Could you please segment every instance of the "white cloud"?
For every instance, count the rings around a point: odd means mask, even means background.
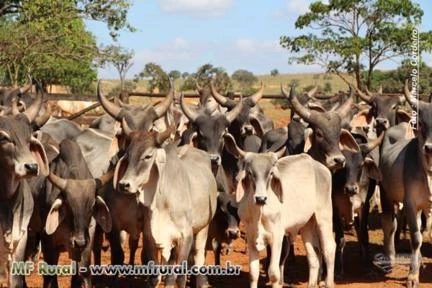
[[[287,0],[286,3],[288,11],[288,13],[300,15],[301,14],[303,14],[307,12],[309,7],[309,1],[288,0]]]
[[[233,0],[159,0],[159,4],[162,10],[167,12],[174,13],[181,13],[194,14],[200,16],[217,16],[225,13],[228,8],[230,8],[233,3]]]

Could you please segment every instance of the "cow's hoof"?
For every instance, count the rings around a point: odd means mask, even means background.
[[[407,284],[407,288],[415,288],[419,287],[419,279],[418,274],[410,274],[409,276],[408,274]]]
[[[208,280],[206,276],[204,275],[197,275],[196,278],[196,287],[204,288],[211,287],[208,282]]]

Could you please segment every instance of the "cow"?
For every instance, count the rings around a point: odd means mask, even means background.
[[[42,249],[44,256],[44,261],[49,265],[57,265],[60,253],[64,251],[69,252],[69,257],[77,263],[77,273],[72,276],[71,287],[92,287],[90,271],[88,271],[91,260],[91,251],[97,222],[105,232],[109,232],[111,228],[111,216],[103,198],[97,195],[97,190],[113,178],[113,170],[99,178],[94,179],[89,172],[78,145],[70,140],[64,140],[60,145],[60,153],[57,159],[52,164],[51,171],[48,177],[50,182],[46,186],[46,205],[45,210],[46,216],[45,231],[42,235]],[[44,287],[58,287],[57,280],[57,275],[44,275]],[[68,176],[64,178],[56,175],[53,171]],[[87,267],[87,273],[81,272],[80,267]]]
[[[242,165],[236,192],[236,197],[239,207],[238,211],[241,221],[245,224],[249,258],[250,280],[250,287],[257,287],[259,274],[259,251],[264,249],[267,243],[271,246],[271,256],[268,274],[273,287],[281,287],[283,283],[283,264],[287,255],[281,258],[282,251],[288,251],[282,247],[284,235],[289,236],[293,240],[299,231],[301,232],[307,253],[309,265],[309,287],[316,287],[320,260],[319,249],[327,266],[326,287],[334,287],[333,275],[335,252],[335,243],[332,230],[331,175],[327,168],[307,154],[283,157],[285,148],[275,152],[260,153],[246,152],[237,146],[233,137],[228,134],[223,137],[228,150],[241,160]]]
[[[172,128],[162,133],[134,131],[129,128],[127,123],[123,120],[122,124],[124,133],[128,138],[129,144],[123,157],[118,161],[115,171],[114,186],[118,192],[136,196],[138,201],[144,205],[146,212],[144,217],[145,223],[144,233],[145,243],[145,262],[158,259],[157,254],[161,254],[164,264],[170,261],[172,247],[175,247],[175,263],[179,264],[188,259],[193,247],[194,255],[194,264],[198,266],[204,265],[205,248],[209,224],[215,213],[217,204],[217,191],[216,182],[211,170],[211,162],[207,153],[187,145],[179,148],[169,143],[162,149],[161,144],[170,136]],[[184,275],[177,275],[177,284],[184,288],[186,284]],[[205,283],[205,277],[197,277],[197,287],[202,287]],[[172,278],[167,278],[166,286],[173,285]],[[152,286],[156,286],[160,280],[153,278]],[[184,149],[180,154],[178,149]]]
[[[58,119],[51,117],[44,126],[39,129],[48,134],[58,143],[62,142],[65,139],[73,139],[79,135],[83,130],[78,124],[72,121],[65,119]]]
[[[2,172],[0,178],[0,229],[2,233],[0,236],[0,283],[7,283],[8,287],[25,287],[24,275],[12,275],[11,270],[13,262],[24,261],[25,251],[27,239],[27,230],[34,206],[33,198],[27,180],[27,178],[48,174],[49,170],[47,157],[44,149],[40,141],[33,137],[31,124],[37,116],[43,100],[43,92],[41,92],[32,104],[22,113],[9,116],[0,116],[0,168]]]
[[[341,150],[346,160],[345,167],[335,172],[332,178],[332,197],[334,213],[334,227],[337,247],[336,254],[337,259],[336,264],[337,277],[342,278],[344,273],[343,258],[343,251],[345,246],[344,229],[350,229],[355,220],[355,226],[361,254],[366,261],[368,257],[368,233],[367,229],[369,208],[370,208],[369,202],[373,195],[374,190],[369,189],[370,179],[381,182],[382,176],[377,164],[368,154],[381,144],[384,134],[383,132],[378,139],[369,140],[360,129],[358,133],[353,135],[359,147],[354,150]]]
[[[422,243],[422,235],[420,230],[421,216],[422,210],[430,217],[432,198],[430,183],[431,172],[432,132],[432,104],[415,99],[411,94],[408,87],[408,81],[405,81],[404,95],[413,110],[418,111],[418,127],[415,131],[416,137],[412,138],[411,125],[404,122],[392,127],[387,130],[381,147],[380,168],[383,178],[381,185],[382,223],[384,234],[384,253],[392,266],[395,260],[395,249],[394,238],[397,226],[396,214],[400,202],[403,206],[411,236],[411,263],[407,281],[407,287],[419,287],[420,251]]]

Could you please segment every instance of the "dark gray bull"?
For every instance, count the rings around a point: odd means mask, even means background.
[[[11,116],[0,116],[0,169],[3,173],[0,173],[0,235],[0,285],[5,284],[9,287],[25,287],[24,275],[11,275],[12,262],[25,261],[24,257],[28,234],[27,229],[34,208],[34,204],[30,188],[27,182],[26,178],[42,175],[47,175],[49,171],[47,156],[41,143],[37,139],[32,136],[32,130],[31,125],[37,115],[42,104],[42,98],[40,95],[32,105],[23,113]]]
[[[173,131],[168,130],[160,134],[153,132],[131,131],[128,127],[126,121],[123,121],[123,130],[129,139],[129,144],[123,157],[117,163],[114,179],[114,185],[118,191],[136,196],[140,203],[144,205],[146,213],[144,218],[145,224],[144,232],[145,244],[145,263],[150,260],[160,263],[166,263],[170,260],[172,248],[175,247],[173,258],[176,265],[188,260],[192,247],[194,252],[194,264],[200,266],[204,265],[206,240],[207,240],[209,224],[215,213],[217,204],[217,189],[215,180],[211,170],[211,164],[208,154],[200,150],[187,145],[179,148],[169,144],[161,149],[161,145]],[[185,275],[177,275],[177,284],[181,287],[185,287],[186,283]],[[197,277],[197,287],[203,286],[205,277]],[[173,285],[173,278],[169,277],[166,281],[166,286]],[[160,279],[153,278],[152,286],[156,286]],[[163,258],[159,261],[158,253]]]
[[[412,252],[410,269],[407,281],[407,287],[419,287],[420,252],[422,241],[422,236],[420,228],[422,210],[430,216],[432,197],[430,182],[432,167],[432,104],[418,100],[412,97],[406,81],[405,86],[405,98],[413,109],[418,111],[418,127],[415,138],[411,137],[410,125],[405,122],[388,129],[385,135],[381,149],[380,162],[380,167],[383,177],[381,185],[382,222],[384,234],[384,251],[390,262],[394,265],[395,255],[394,238],[398,223],[395,217],[398,209],[399,203],[403,203],[405,213],[411,235],[411,248]]]
[[[369,209],[370,207],[369,201],[373,195],[374,190],[369,189],[370,179],[377,181],[381,181],[382,177],[381,173],[376,163],[369,155],[370,152],[381,144],[384,134],[381,134],[379,138],[368,141],[364,134],[354,135],[359,146],[357,151],[347,150],[341,150],[346,160],[345,167],[335,172],[332,178],[332,194],[334,226],[337,247],[336,252],[337,261],[335,270],[338,274],[337,277],[343,277],[344,270],[343,259],[343,251],[345,246],[344,229],[349,229],[354,222],[356,230],[361,253],[365,260],[367,260],[369,239],[367,230]]]
[[[345,163],[345,158],[342,153],[341,149],[355,150],[358,146],[354,139],[349,132],[341,127],[342,119],[350,112],[353,101],[352,96],[335,111],[320,112],[309,109],[303,106],[296,97],[295,92],[295,86],[293,85],[289,94],[284,89],[281,85],[282,94],[288,98],[294,111],[303,119],[309,123],[311,130],[305,134],[306,142],[304,149],[316,160],[322,163],[332,171],[342,168]]]
[[[44,216],[46,216],[45,231],[42,235],[42,249],[45,262],[50,265],[57,265],[60,253],[64,251],[69,252],[69,257],[77,263],[77,274],[73,275],[71,281],[71,287],[92,287],[90,273],[79,273],[79,267],[89,267],[91,260],[91,251],[97,222],[105,232],[109,232],[111,228],[111,218],[108,208],[102,198],[97,195],[97,189],[113,178],[113,171],[97,179],[93,179],[87,167],[78,145],[70,140],[64,140],[60,145],[60,153],[56,160],[51,164],[51,172],[48,178],[51,182],[46,184],[46,199]],[[44,275],[44,287],[58,287],[57,275]],[[52,172],[64,175],[65,179],[56,175]]]

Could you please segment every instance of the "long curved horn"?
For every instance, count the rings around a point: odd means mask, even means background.
[[[199,78],[195,78],[195,83],[197,91],[201,94],[203,89],[199,84],[198,79]]]
[[[358,87],[350,85],[350,86],[354,87],[355,90],[358,94],[360,98],[370,104],[371,104],[373,99],[373,95],[367,95],[359,89],[358,88]]]
[[[369,97],[373,97],[373,94],[369,91],[367,85],[365,88],[366,93]]]
[[[49,105],[47,104],[46,106],[45,113],[42,115],[36,117],[34,121],[34,125],[35,124],[37,128],[41,128],[42,126],[46,124],[46,123],[49,119],[51,116],[51,109]]]
[[[180,100],[180,105],[183,112],[187,118],[193,122],[197,119],[199,115],[198,112],[194,111],[187,106],[185,102],[184,104],[184,95],[185,94],[181,93]]]
[[[234,101],[224,96],[218,92],[214,86],[214,81],[213,79],[210,83],[210,87],[213,98],[221,105],[227,108],[228,108],[232,109],[236,104]]]
[[[122,109],[115,104],[109,101],[103,94],[101,87],[101,79],[98,83],[97,90],[97,96],[98,100],[101,104],[105,111],[114,118],[119,121],[121,121],[121,119],[119,116],[121,110]]]
[[[173,131],[175,131],[176,128],[175,125],[171,125],[168,129],[163,132],[157,134],[156,139],[156,143],[157,145],[161,145],[165,140],[169,138]]]
[[[360,147],[363,154],[367,154],[369,153],[382,143],[382,141],[384,137],[384,133],[383,131],[380,135],[380,136],[373,140],[367,142],[369,143],[361,144]]]
[[[125,135],[129,137],[133,131],[129,126],[126,121],[125,118],[122,118],[121,123],[122,130]]]
[[[158,118],[162,117],[166,113],[174,98],[174,86],[171,79],[169,79],[170,85],[170,89],[164,100],[155,106],[154,105],[154,109]]]
[[[408,79],[405,80],[404,90],[404,94],[407,101],[413,109],[417,109],[418,105],[419,104],[417,99],[414,97],[412,97],[411,93],[408,87]]]
[[[28,82],[29,83],[24,86],[25,87],[19,88],[19,93],[23,94],[28,92],[32,87],[32,79],[30,75],[27,75]]]
[[[306,121],[309,122],[311,119],[311,111],[302,105],[298,100],[295,94],[295,85],[292,85],[289,94],[286,92],[282,84],[281,85],[281,89],[282,93],[290,102],[293,110],[302,118]]]
[[[37,84],[38,89],[40,93],[36,93],[36,98],[33,102],[23,113],[29,120],[31,123],[35,119],[38,114],[43,102],[43,98],[44,94],[43,90],[39,82]]]
[[[110,181],[114,176],[114,174],[115,170],[113,169],[108,171],[107,172],[98,178],[94,179],[96,184],[96,188],[98,185],[98,181],[100,181],[99,184],[100,186],[98,187],[102,187]]]
[[[316,86],[308,92],[307,95],[309,98],[315,97],[315,95],[318,90],[318,86]]]
[[[335,111],[343,118],[352,110],[353,98],[351,94],[350,97]]]
[[[261,82],[261,86],[259,90],[257,92],[247,98],[251,99],[254,104],[258,104],[256,103],[262,98],[264,90],[264,85],[262,81]]]
[[[380,85],[377,91],[378,94],[383,94],[383,87],[384,86]]]
[[[18,108],[17,99],[15,96],[13,98],[12,96],[11,103],[11,109],[12,115],[16,115],[20,113]]]
[[[66,188],[67,184],[67,180],[60,177],[56,175],[51,172],[50,172],[48,176],[48,178],[52,184],[59,188],[60,190],[64,191]]]
[[[226,117],[229,123],[232,123],[237,117],[240,113],[243,107],[242,95],[241,97],[241,94],[238,102],[234,108],[228,112],[227,111]]]

